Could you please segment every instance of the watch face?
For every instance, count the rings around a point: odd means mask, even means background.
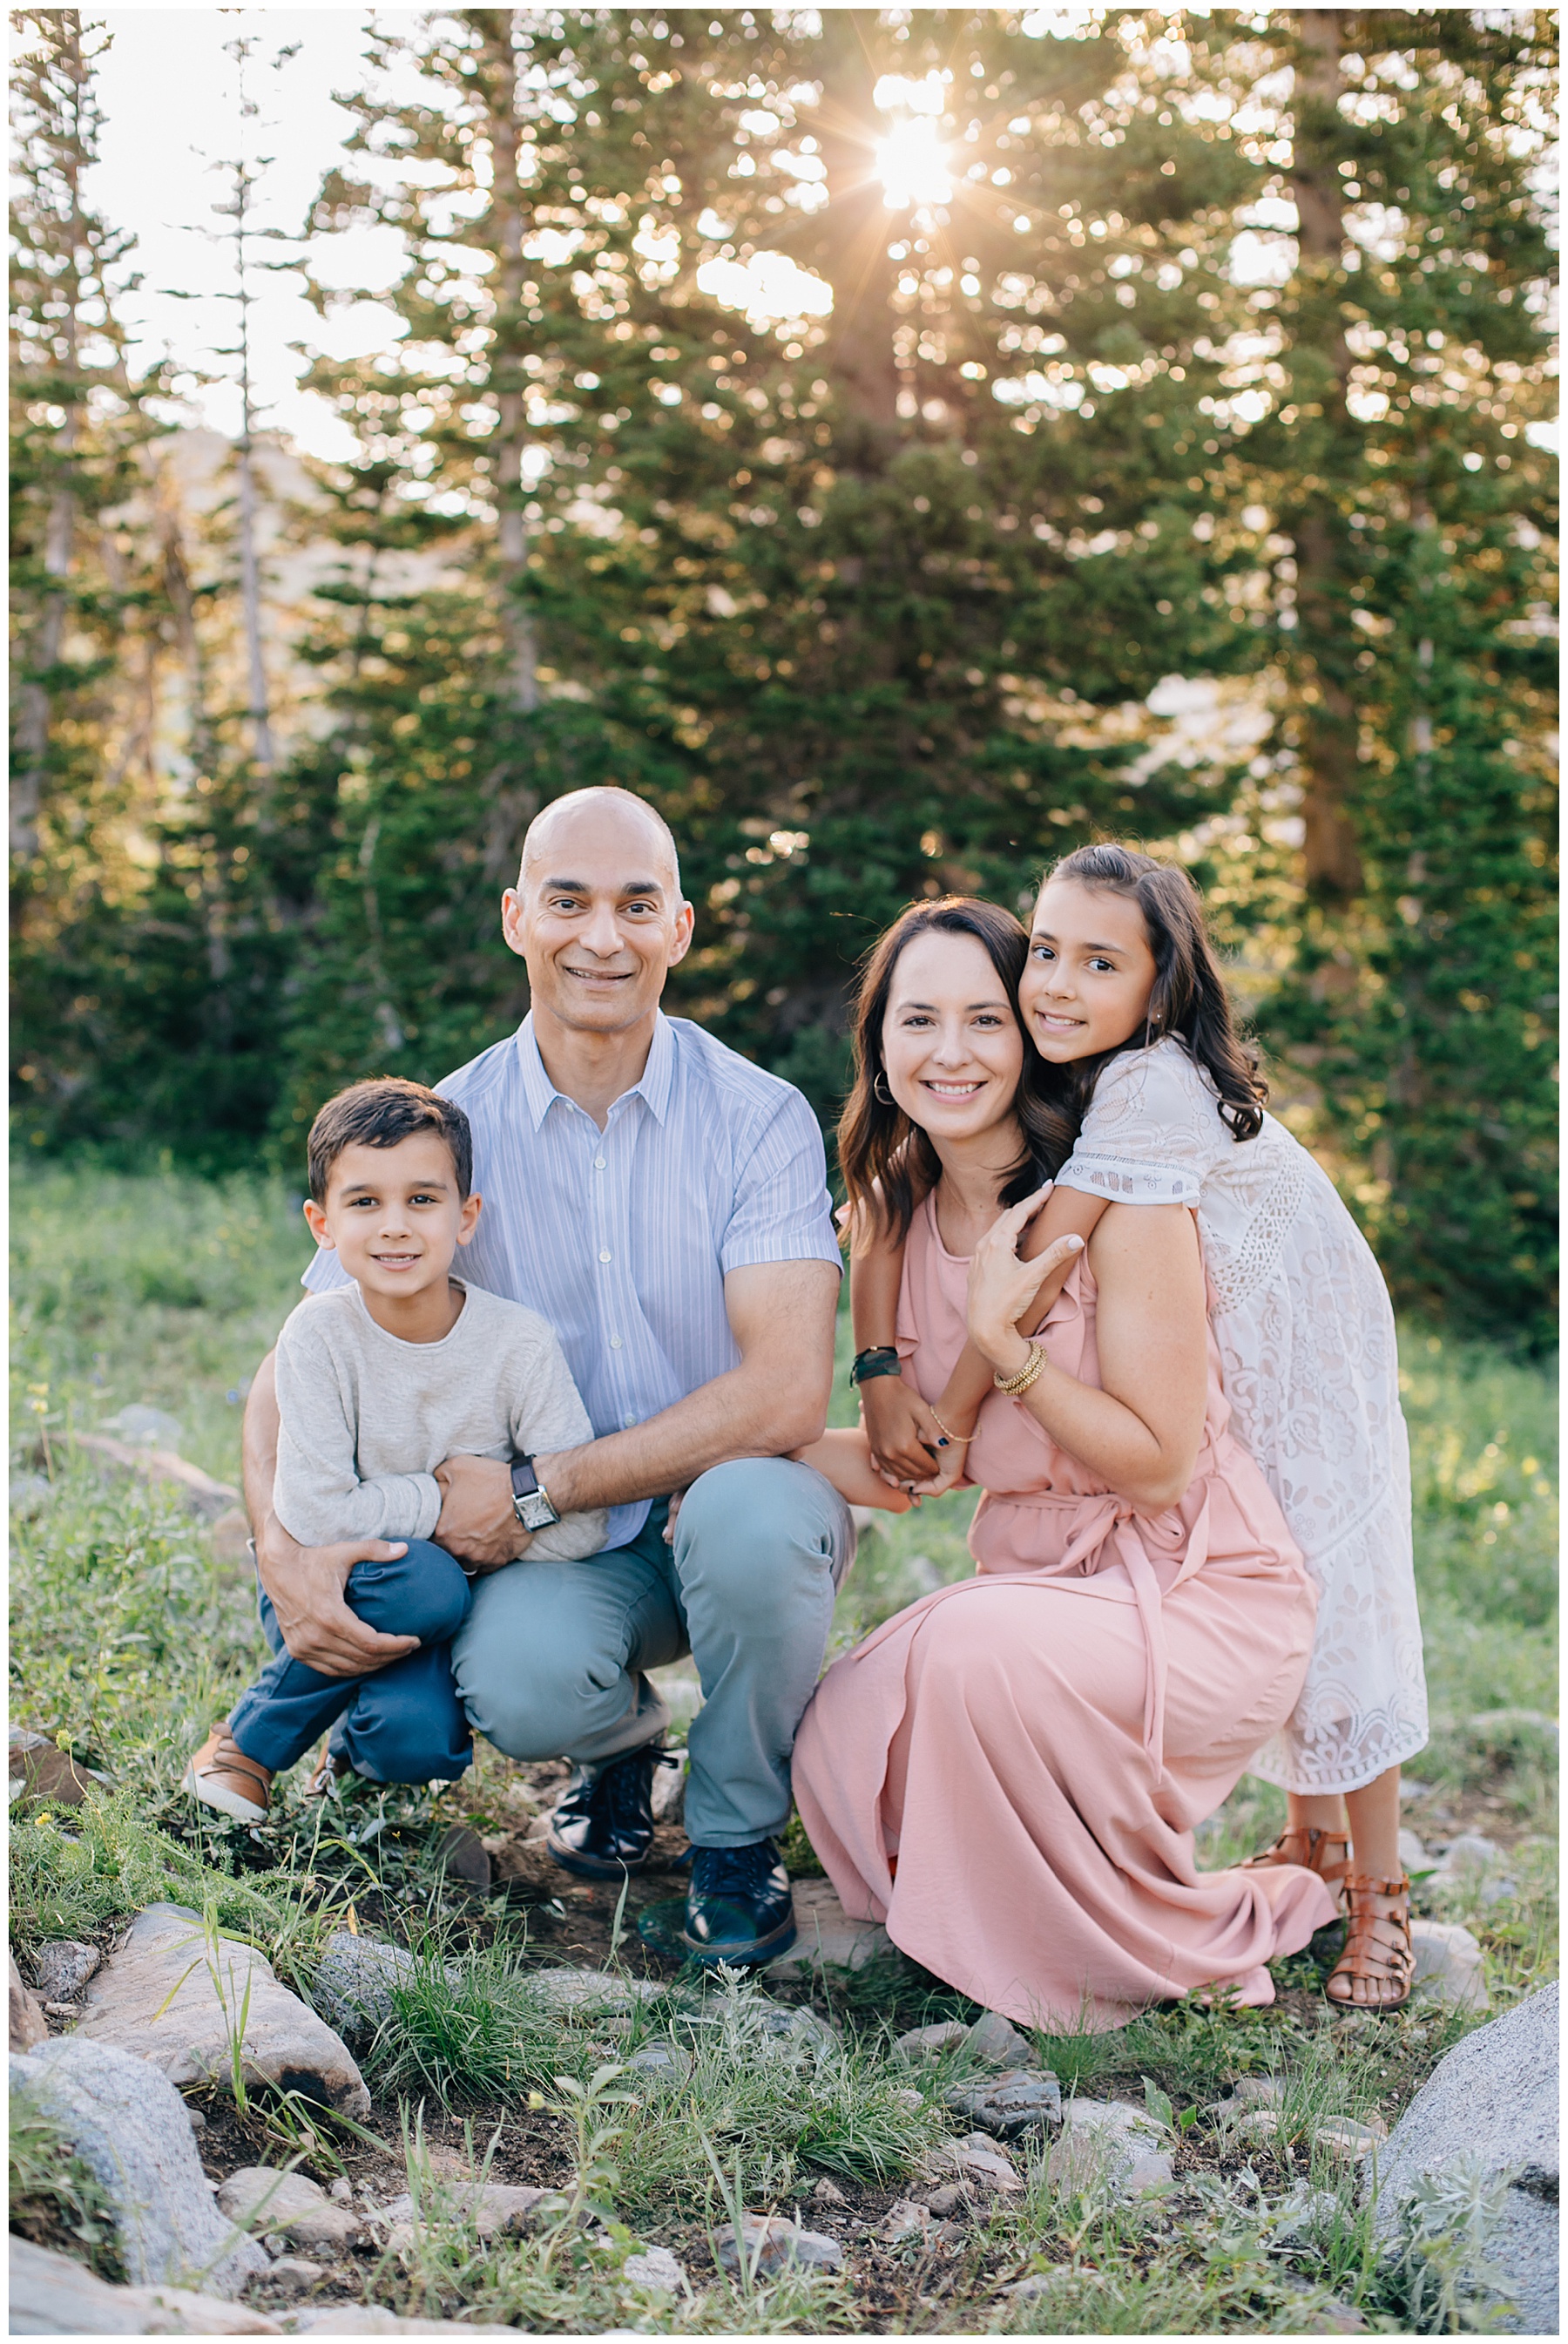
[[[542,1490],[537,1490],[522,1496],[516,1501],[516,1510],[523,1526],[531,1531],[538,1531],[556,1522],[559,1518],[548,1496]]]

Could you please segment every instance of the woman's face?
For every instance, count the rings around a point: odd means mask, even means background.
[[[906,946],[896,964],[881,1036],[887,1083],[899,1107],[937,1143],[971,1140],[1006,1122],[1011,1115],[1023,1066],[1023,1040],[1004,987],[984,947],[971,936],[928,930]]]
[[[1138,903],[1111,890],[1063,880],[1049,882],[1041,891],[1034,914],[1029,955],[1019,993],[1030,1036],[1042,1058],[1064,1065],[1121,1046],[1143,1026],[1157,972]]]

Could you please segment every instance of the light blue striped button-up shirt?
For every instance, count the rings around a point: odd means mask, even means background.
[[[739,1363],[724,1306],[723,1277],[737,1267],[808,1259],[841,1263],[832,1225],[821,1134],[809,1103],[789,1085],[745,1060],[692,1023],[659,1015],[643,1078],[611,1106],[604,1130],[548,1079],[528,1016],[519,1029],[435,1086],[466,1111],[473,1131],[475,1186],[485,1200],[475,1238],[454,1265],[464,1279],[538,1310],[555,1327],[598,1437],[638,1425]],[[626,1543],[644,1524],[647,1500],[612,1510],[607,1543]],[[302,1282],[317,1292],[346,1282],[336,1252],[319,1251]]]

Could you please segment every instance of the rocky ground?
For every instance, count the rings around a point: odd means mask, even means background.
[[[256,1833],[192,1809],[177,1789],[186,1757],[255,1667],[254,1591],[232,1489],[245,1372],[276,1331],[295,1277],[270,1190],[105,1177],[82,1214],[82,1185],[33,1183],[18,1205],[12,1506],[11,2200],[15,2332],[367,2333],[457,2321],[466,2332],[1334,2332],[1555,2326],[1555,1874],[1550,1387],[1539,1374],[1425,1337],[1409,1345],[1418,1542],[1435,1729],[1405,1788],[1423,1978],[1409,2009],[1382,2020],[1335,2012],[1321,1992],[1336,1933],[1276,1970],[1272,2010],[1171,2006],[1108,2036],[1018,2032],[973,2007],[838,1913],[798,1824],[789,1835],[802,1951],[753,1981],[698,1979],[642,1941],[638,1919],[683,1891],[678,1810],[661,1824],[654,1864],[618,1895],[559,1872],[541,1839],[565,1768],[512,1766],[490,1752],[450,1790],[302,1802],[297,1775]],[[868,1535],[834,1625],[835,1648],[967,1565],[960,1499]],[[1201,1834],[1201,1861],[1220,1866],[1268,1841],[1281,1820],[1278,1793],[1247,1781]],[[699,1696],[686,1667],[667,1676],[678,1738]]]

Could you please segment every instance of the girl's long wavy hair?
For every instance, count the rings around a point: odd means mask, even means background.
[[[1000,1194],[1004,1205],[1020,1202],[1056,1171],[1066,1151],[1056,1152],[1062,1117],[1050,1112],[1038,1087],[1041,1064],[1029,1044],[1017,991],[1029,950],[1026,932],[1010,912],[974,897],[950,897],[910,905],[885,932],[871,951],[861,977],[853,1026],[854,1082],[838,1126],[839,1159],[854,1221],[878,1210],[900,1241],[908,1234],[917,1204],[940,1179],[940,1164],[929,1138],[892,1100],[887,1083],[882,1035],[896,966],[904,949],[918,937],[932,932],[970,937],[981,944],[995,970],[1025,1044],[1020,1086],[1013,1107],[1024,1132],[1024,1147]]]
[[[1055,1069],[1050,1105],[1070,1121],[1075,1139],[1101,1072],[1121,1050],[1138,1048],[1171,1035],[1211,1077],[1218,1093],[1217,1111],[1237,1142],[1252,1139],[1261,1132],[1268,1093],[1256,1046],[1238,1034],[1215,951],[1207,933],[1200,894],[1186,871],[1110,841],[1077,849],[1048,872],[1046,884],[1063,880],[1114,893],[1138,904],[1157,971],[1143,1028],[1124,1045]],[[1060,1147],[1060,1132],[1051,1130],[1051,1146]]]

